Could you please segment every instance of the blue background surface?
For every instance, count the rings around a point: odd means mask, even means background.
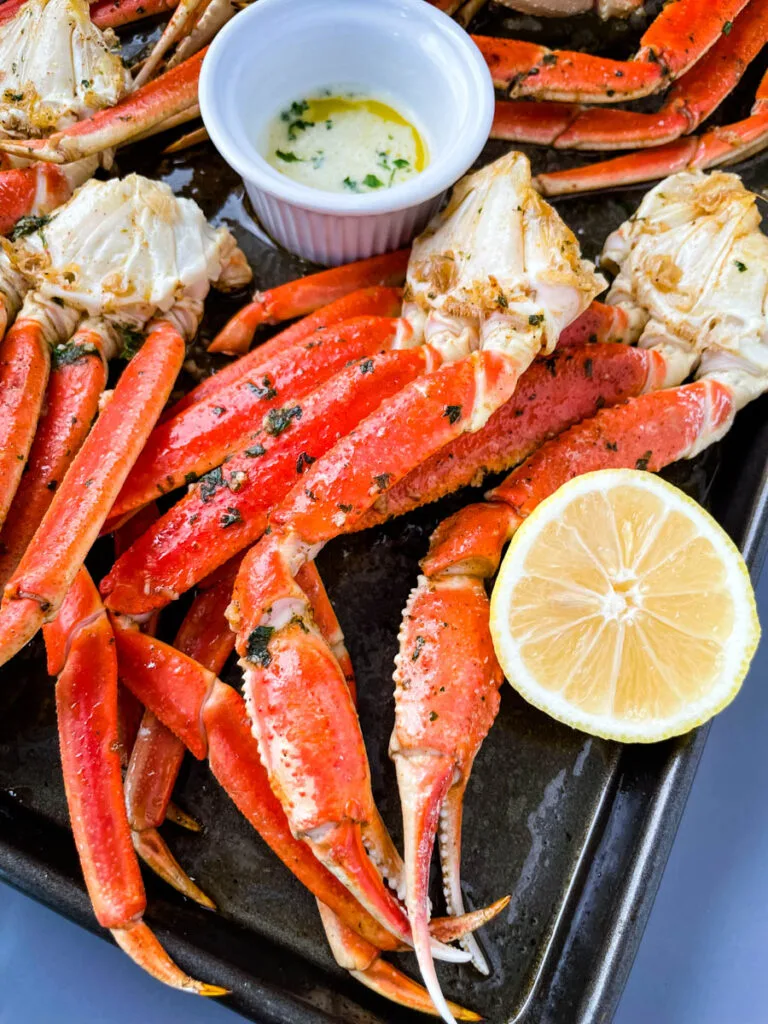
[[[768,644],[764,642],[738,700],[715,720],[654,909],[614,1024],[766,1024],[768,1020],[768,753],[765,728],[768,721]],[[142,974],[119,951],[16,892],[0,884],[0,1024],[169,1024],[235,1024],[239,1017],[219,1005],[170,991]],[[768,571],[761,578],[758,597],[763,623],[768,623]]]

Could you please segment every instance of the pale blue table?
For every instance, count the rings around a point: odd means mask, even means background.
[[[647,930],[614,1024],[768,1024],[768,685],[768,645],[764,643],[738,701],[715,721]],[[141,974],[120,952],[10,889],[0,886],[0,1024],[233,1024],[238,1018],[223,1007],[169,991]],[[768,625],[768,575],[764,573],[758,591],[762,620]]]

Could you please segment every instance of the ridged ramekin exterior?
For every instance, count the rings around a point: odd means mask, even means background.
[[[260,189],[252,183],[246,182],[247,191],[257,216],[267,233],[288,250],[316,263],[328,266],[334,266],[362,259],[408,245],[415,235],[422,231],[439,208],[445,192],[412,207],[380,214],[346,215],[313,211],[291,204]]]

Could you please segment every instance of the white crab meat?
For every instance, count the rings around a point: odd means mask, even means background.
[[[90,116],[98,110],[114,105],[129,91],[131,79],[119,56],[109,49],[110,38],[100,31],[90,20],[88,0],[28,0],[11,19],[0,23],[0,129],[11,136],[27,138],[44,136]]]
[[[623,307],[630,316],[632,336],[643,347],[661,350],[668,364],[667,387],[679,384],[695,369],[697,377],[716,377],[731,388],[736,408],[740,408],[768,388],[768,238],[761,232],[757,197],[745,188],[738,175],[716,171],[709,174],[695,171],[678,173],[661,182],[644,197],[635,215],[607,239],[602,256],[604,266],[619,270],[606,301]]]
[[[591,263],[581,258],[577,239],[555,211],[532,187],[529,161],[521,153],[512,152],[457,183],[449,203],[414,243],[407,274],[404,314],[413,326],[415,336],[437,347],[445,359],[457,359],[478,348],[501,350],[520,364],[521,373],[538,353],[552,351],[562,330],[578,316],[607,284]]]
[[[251,279],[248,266],[228,229],[211,227],[194,200],[176,197],[166,184],[132,174],[123,179],[87,182],[39,228],[15,242],[15,263],[31,281],[36,300],[52,307],[57,305],[140,331],[152,317],[172,310],[181,330],[188,334],[195,330],[205,296],[212,284],[221,289],[241,287]]]

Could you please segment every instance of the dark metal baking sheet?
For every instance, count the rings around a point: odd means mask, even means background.
[[[467,901],[477,906],[510,892],[511,905],[481,936],[494,970],[486,981],[465,967],[440,968],[446,993],[479,1011],[494,1024],[590,1024],[611,1019],[649,912],[706,737],[706,730],[649,748],[624,747],[584,736],[546,718],[505,687],[500,715],[477,760],[467,796],[463,864]],[[328,952],[312,898],[264,846],[202,765],[189,761],[178,786],[177,801],[206,825],[202,836],[165,826],[165,835],[181,862],[218,903],[220,914],[205,912],[147,874],[148,920],[175,957],[193,974],[231,989],[230,1005],[262,1024],[408,1022],[419,1018],[376,997],[339,970]],[[96,931],[69,831],[59,767],[52,691],[39,644],[33,644],[0,673],[0,878]],[[397,840],[401,837],[394,773],[385,753],[393,715],[391,675],[400,613],[433,527],[449,512],[478,496],[467,491],[378,529],[332,542],[321,555],[320,566],[346,634],[358,675],[360,714],[371,761],[375,797]],[[740,545],[755,576],[765,555],[764,527],[768,513],[768,401],[759,401],[741,414],[726,440],[693,462],[672,467],[668,475],[710,508]],[[120,154],[120,168],[163,177],[178,191],[194,197],[213,220],[231,224],[254,267],[257,286],[274,285],[309,268],[268,244],[248,216],[240,183],[207,144],[168,160],[156,157],[156,141]],[[595,33],[604,33],[602,52],[627,56],[639,31],[618,23],[600,29],[592,18],[543,23],[493,9],[478,20],[477,29],[593,48]],[[637,207],[643,188],[565,200],[560,211],[577,232],[586,255],[595,257],[606,235]],[[203,342],[238,307],[238,299],[212,299],[201,333]],[[735,120],[748,108],[758,75],[753,68],[726,107],[722,119]],[[755,191],[768,185],[768,156],[738,168]],[[215,365],[200,344],[192,351],[184,385]],[[585,157],[530,150],[535,168],[581,162]],[[151,26],[127,38],[130,53],[158,28]],[[482,159],[497,155],[504,148],[492,143]],[[170,631],[182,602],[165,619]],[[230,667],[223,676],[236,685],[237,673]],[[414,962],[405,956],[402,965],[413,972]]]

